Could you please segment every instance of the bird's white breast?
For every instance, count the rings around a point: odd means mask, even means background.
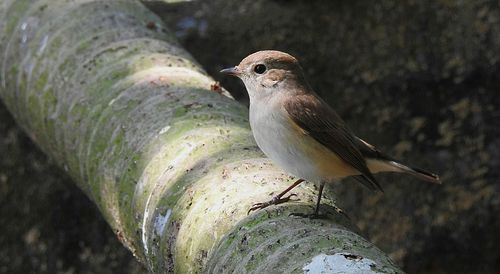
[[[279,105],[271,101],[269,104],[251,104],[250,109],[250,122],[254,137],[258,145],[265,154],[276,164],[292,175],[305,179],[312,182],[329,181],[352,174],[353,170],[346,170],[345,163],[327,149],[306,134],[288,117],[288,113]]]

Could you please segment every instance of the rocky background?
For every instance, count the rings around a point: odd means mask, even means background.
[[[202,0],[174,4],[150,3],[149,7],[160,15],[173,29],[181,42],[203,66],[244,104],[248,102],[243,85],[238,80],[225,78],[217,73],[223,67],[235,65],[248,54],[261,49],[277,49],[291,53],[299,59],[311,84],[339,113],[358,135],[392,155],[414,165],[439,173],[444,183],[440,186],[420,182],[412,178],[394,174],[377,175],[386,193],[372,193],[349,179],[329,190],[337,196],[338,203],[371,241],[388,253],[409,273],[497,273],[500,268],[500,145],[500,2],[496,1],[354,1],[326,1]],[[0,109],[0,251],[0,273],[146,273],[143,269],[117,240],[92,203],[72,184],[70,179],[37,149],[15,123],[2,105]]]

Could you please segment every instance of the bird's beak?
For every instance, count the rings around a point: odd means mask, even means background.
[[[228,75],[235,76],[239,77],[241,74],[241,73],[240,69],[236,66],[235,67],[227,68],[220,71],[220,73],[222,73]]]

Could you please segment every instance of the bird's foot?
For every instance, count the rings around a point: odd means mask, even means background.
[[[248,211],[247,214],[248,214],[253,211],[263,209],[267,207],[272,205],[276,205],[284,203],[290,201],[292,196],[298,196],[295,194],[290,194],[290,195],[283,198],[278,196],[275,196],[270,200],[266,202],[261,203],[257,203],[252,206]]]

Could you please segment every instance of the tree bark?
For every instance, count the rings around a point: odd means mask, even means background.
[[[190,55],[179,45],[160,19],[136,1],[3,0],[0,4],[0,96],[17,121],[37,144],[71,175],[79,186],[96,204],[118,237],[151,272],[200,273],[253,272],[257,273],[339,271],[397,273],[401,272],[386,255],[362,237],[344,216],[335,213],[331,206],[323,206],[328,218],[314,220],[289,215],[292,213],[310,213],[316,193],[307,185],[294,190],[300,200],[247,215],[247,211],[253,203],[267,200],[294,180],[270,163],[255,145],[248,125],[246,108],[236,102],[207,75]]]

